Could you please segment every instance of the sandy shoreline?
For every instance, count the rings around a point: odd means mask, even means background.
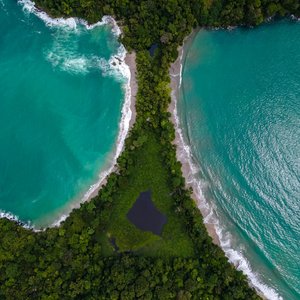
[[[126,56],[124,61],[127,66],[129,67],[130,73],[129,85],[130,97],[130,108],[131,114],[129,122],[129,126],[128,131],[125,138],[126,139],[128,133],[132,127],[135,122],[136,116],[136,112],[135,108],[136,98],[138,87],[136,79],[136,54],[137,53],[134,52],[130,53],[126,53]],[[91,193],[86,201],[88,201],[95,197],[98,193],[102,186],[106,184],[107,178],[109,175],[117,169],[116,164],[114,164],[112,170],[99,182],[99,186]],[[120,155],[116,155],[116,149],[113,150],[114,155],[118,157]],[[124,150],[124,144],[122,148],[122,149],[119,154]],[[119,141],[120,137],[118,137],[118,139],[117,144]],[[121,132],[121,128],[120,127],[119,132]],[[123,108],[122,110],[122,115],[123,113]],[[124,103],[125,107],[126,103]],[[122,124],[119,125],[122,126]]]
[[[184,47],[179,47],[179,57],[170,68],[170,72],[172,95],[172,101],[169,107],[175,129],[176,137],[174,141],[176,148],[177,159],[182,163],[182,171],[185,178],[187,187],[191,187],[194,190],[192,196],[203,216],[205,225],[214,243],[222,247],[229,260],[240,270],[246,274],[260,295],[264,289],[260,289],[262,285],[257,279],[250,276],[252,271],[247,265],[243,266],[244,261],[241,258],[235,259],[231,253],[237,252],[222,238],[222,232],[215,223],[211,221],[211,217],[212,210],[206,206],[206,202],[201,192],[199,180],[197,180],[197,170],[193,164],[193,157],[189,148],[185,143],[181,125],[178,117],[177,104],[181,82],[182,63],[185,55],[183,48],[189,45],[199,30],[194,30],[192,34],[185,40]],[[81,203],[88,201],[95,197],[106,182],[109,175],[117,169],[116,163],[117,159],[124,149],[124,142],[130,129],[134,124],[136,117],[135,107],[137,90],[135,53],[128,54],[125,50],[121,56],[116,55],[117,61],[112,56],[113,65],[109,62],[111,67],[116,66],[122,68],[128,80],[123,85],[125,92],[125,100],[122,109],[122,117],[119,124],[119,131],[115,145],[108,156],[105,164],[98,176],[98,181],[93,185],[89,189],[82,197],[71,200],[63,207],[53,213],[43,217],[43,223],[38,223],[36,227],[19,222],[25,227],[38,231],[43,230],[43,228],[57,226],[69,216],[73,209],[79,208]],[[85,21],[73,18],[63,19],[52,19],[45,13],[38,10],[30,0],[22,0],[20,1],[28,11],[35,14],[43,20],[47,26],[68,26],[75,29],[77,22],[84,25],[89,29],[106,24],[112,24],[114,32],[118,35],[121,34],[121,30],[114,19],[108,16],[101,21],[93,25],[88,25]],[[13,215],[0,212],[0,216],[20,222]]]
[[[136,64],[135,59],[136,55],[135,52],[129,53],[127,51],[126,56],[124,62],[129,67],[130,73],[129,85],[130,89],[130,106],[131,116],[130,118],[128,131],[125,138],[125,140],[129,131],[132,127],[135,121],[136,116],[135,105],[136,99],[136,95],[138,87],[136,79]],[[93,198],[98,195],[98,193],[106,182],[108,176],[117,169],[116,165],[115,163],[111,171],[107,174],[103,180],[99,182],[99,186],[91,193],[86,201],[90,201]],[[124,144],[122,148],[122,149],[119,154],[123,153],[124,148]],[[116,149],[114,149],[113,153],[116,154]],[[120,127],[119,131],[120,133],[121,129]],[[119,139],[118,137],[118,141],[119,143]],[[121,123],[120,126],[122,125]]]
[[[265,289],[265,285],[256,278],[256,274],[247,266],[247,262],[243,256],[237,259],[228,254],[236,252],[226,240],[224,241],[219,237],[222,236],[222,232],[216,223],[212,220],[211,216],[214,214],[211,207],[209,208],[206,201],[201,193],[201,183],[197,176],[198,170],[194,163],[193,156],[189,147],[186,143],[178,115],[177,104],[180,99],[180,89],[182,78],[182,69],[186,55],[185,48],[190,46],[198,30],[194,30],[188,38],[184,40],[184,45],[178,48],[179,55],[176,61],[171,66],[169,71],[171,82],[170,81],[171,93],[171,102],[169,106],[169,111],[171,114],[171,119],[175,128],[175,139],[173,143],[176,145],[176,153],[177,159],[181,162],[182,166],[181,170],[186,181],[186,188],[192,188],[192,197],[196,203],[203,217],[204,224],[214,243],[222,248],[229,260],[237,269],[242,271],[248,278],[250,285],[255,288],[257,292],[262,299],[268,299],[266,290],[269,291],[269,288]],[[271,289],[271,295],[274,293]],[[275,291],[276,298],[277,300],[277,295]],[[244,264],[246,261],[246,268]]]
[[[136,102],[136,97],[138,89],[137,81],[136,76],[137,71],[136,64],[136,54],[137,53],[133,52],[131,53],[127,53],[125,58],[125,62],[128,66],[130,70],[130,88],[131,92],[130,105],[131,113],[132,113],[129,125],[129,130],[130,130],[135,122],[136,116],[135,104]]]
[[[58,211],[45,216],[34,226],[29,225],[29,228],[33,228],[35,231],[39,231],[44,228],[58,226],[69,216],[73,209],[79,208],[82,203],[89,201],[98,195],[98,193],[106,183],[109,175],[117,170],[117,164],[116,166],[117,159],[124,149],[125,140],[136,119],[136,113],[135,106],[138,87],[136,79],[136,52],[128,53],[127,51],[126,55],[121,64],[125,64],[128,69],[128,81],[124,83],[125,99],[122,109],[122,114],[119,126],[119,131],[116,143],[110,154],[104,166],[99,174],[98,181],[89,187],[88,191],[85,192],[80,199],[75,199],[67,203],[65,207],[59,209]],[[52,218],[55,214],[56,218]]]
[[[88,201],[97,196],[100,189],[106,184],[108,175],[117,170],[117,159],[124,149],[125,140],[136,119],[135,102],[138,88],[136,78],[136,52],[128,53],[122,44],[119,46],[118,52],[109,59],[108,63],[113,73],[124,78],[129,78],[123,84],[125,99],[122,108],[118,134],[114,147],[109,154],[104,165],[101,170],[98,176],[98,180],[79,196],[67,202],[64,206],[49,214],[44,216],[33,224],[30,222],[23,222],[16,216],[10,213],[0,211],[0,216],[20,223],[24,227],[29,228],[35,231],[43,230],[44,228],[58,226],[69,216],[73,209],[79,208],[82,203]],[[85,26],[89,30],[95,27],[108,24],[112,26],[112,30],[116,36],[122,35],[122,28],[120,28],[114,18],[110,16],[103,16],[102,20],[94,24],[90,25],[84,20],[76,18],[52,18],[45,12],[36,7],[34,2],[30,0],[20,0],[19,2],[27,12],[32,13],[44,21],[46,26],[65,26],[73,30],[80,24]]]
[[[181,83],[181,76],[184,58],[184,47],[192,42],[194,37],[198,31],[194,31],[185,41],[183,46],[179,47],[178,51],[179,53],[177,60],[171,65],[169,72],[171,81],[170,86],[172,91],[171,96],[172,101],[169,107],[169,112],[171,112],[171,119],[174,125],[175,129],[175,138],[174,143],[176,146],[176,154],[178,161],[180,161],[182,165],[182,172],[184,177],[186,181],[186,185],[189,189],[190,186],[193,190],[192,197],[196,203],[202,214],[204,221],[208,233],[212,238],[214,243],[220,246],[220,241],[217,233],[214,224],[205,221],[206,218],[210,212],[205,209],[205,204],[204,200],[201,195],[196,193],[197,189],[194,178],[195,174],[195,171],[191,163],[192,159],[191,154],[189,149],[184,142],[184,138],[181,125],[178,116],[177,105],[177,101],[179,101],[179,94]]]

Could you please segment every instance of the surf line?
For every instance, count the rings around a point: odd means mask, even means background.
[[[53,220],[43,228],[39,228],[29,221],[25,222],[17,216],[5,211],[0,210],[0,218],[6,218],[16,222],[23,227],[37,232],[44,230],[48,227],[53,227],[58,226],[66,219],[73,209],[80,207],[80,204],[91,199],[92,197],[96,196],[101,187],[105,184],[107,176],[116,170],[117,159],[123,150],[126,137],[135,120],[135,100],[137,89],[137,85],[135,75],[136,70],[135,57],[135,52],[129,54],[121,43],[116,54],[112,55],[107,62],[98,65],[105,72],[117,79],[122,81],[122,86],[124,91],[125,97],[121,112],[121,119],[119,125],[119,130],[115,145],[106,161],[104,166],[98,176],[97,182],[91,185],[83,195],[78,199],[68,201],[65,206],[54,212],[59,217],[53,218],[53,213],[45,216],[45,219]],[[18,3],[22,8],[25,13],[31,13],[43,20],[46,26],[53,27],[61,27],[67,30],[78,30],[78,25],[83,25],[88,30],[94,29],[95,27],[109,25],[114,35],[118,38],[123,32],[113,17],[109,16],[103,16],[101,21],[90,25],[85,20],[76,18],[52,18],[46,13],[35,6],[35,3],[29,0],[19,0]]]
[[[243,272],[247,277],[250,284],[264,299],[277,300],[284,300],[275,289],[265,284],[257,273],[253,269],[241,249],[236,249],[232,244],[232,236],[220,222],[216,208],[205,197],[204,190],[207,183],[200,180],[197,176],[199,169],[198,163],[194,158],[188,139],[184,134],[182,125],[179,117],[178,106],[179,97],[182,84],[183,64],[187,54],[186,47],[192,43],[194,35],[199,31],[195,31],[186,39],[183,46],[179,48],[179,55],[177,60],[172,64],[169,72],[171,80],[171,103],[169,109],[175,129],[175,140],[177,159],[182,163],[182,171],[188,187],[192,187],[193,191],[193,197],[197,205],[203,216],[203,220],[210,235],[215,243],[221,247],[229,261],[239,270]]]

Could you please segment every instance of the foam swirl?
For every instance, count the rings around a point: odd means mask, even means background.
[[[90,69],[97,68],[101,70],[103,76],[112,76],[123,84],[125,98],[121,113],[121,120],[119,124],[119,132],[117,138],[116,145],[111,154],[106,164],[106,168],[100,172],[97,182],[89,187],[80,200],[69,201],[66,207],[62,208],[57,219],[53,223],[53,213],[49,218],[50,222],[50,226],[57,226],[68,217],[69,213],[75,208],[78,208],[82,202],[87,201],[99,188],[106,178],[114,169],[116,165],[117,159],[123,149],[126,137],[129,130],[129,126],[132,115],[131,106],[131,92],[130,83],[131,75],[129,67],[125,62],[127,52],[124,46],[120,44],[116,53],[107,59],[93,55],[88,57],[83,55],[79,55],[71,49],[63,49],[62,45],[57,43],[52,51],[46,52],[46,59],[51,62],[54,67],[58,67],[68,72],[84,74],[88,73]],[[70,34],[76,33],[80,34],[83,26],[85,30],[91,30],[99,26],[105,26],[109,25],[114,35],[119,36],[121,31],[116,22],[111,16],[104,16],[100,22],[90,25],[86,21],[75,18],[52,18],[35,6],[35,3],[29,0],[19,0],[18,3],[22,6],[24,13],[32,13],[44,21],[45,25],[50,27],[54,27],[62,30],[63,34],[60,38],[64,38]],[[35,231],[41,231],[34,223],[21,221],[18,216],[0,210],[0,218],[6,218],[16,222],[26,228],[29,228]]]

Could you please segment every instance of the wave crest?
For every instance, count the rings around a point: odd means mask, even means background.
[[[27,222],[21,221],[17,215],[14,215],[8,212],[6,212],[2,210],[0,210],[0,219],[5,218],[9,220],[13,221],[17,223],[23,227],[27,229],[34,229],[34,226],[29,221]]]
[[[119,131],[115,147],[107,161],[106,167],[100,172],[97,182],[90,186],[88,190],[81,199],[77,199],[69,201],[66,206],[61,209],[58,218],[53,222],[54,216],[48,216],[50,221],[50,227],[59,226],[68,216],[73,209],[79,207],[81,203],[89,199],[99,188],[106,178],[114,169],[117,162],[117,158],[123,150],[125,139],[129,130],[130,122],[132,116],[131,103],[131,89],[130,84],[131,74],[129,66],[125,63],[125,59],[127,52],[124,46],[120,44],[116,53],[111,56],[108,60],[94,55],[87,56],[78,54],[76,50],[76,46],[69,48],[65,48],[63,42],[65,38],[70,38],[73,33],[80,34],[82,26],[87,30],[91,30],[99,26],[110,25],[114,35],[119,36],[121,31],[116,22],[111,16],[104,16],[100,22],[90,25],[84,20],[73,18],[63,19],[65,18],[52,18],[44,12],[39,10],[31,0],[19,0],[18,3],[23,6],[24,12],[34,14],[45,22],[46,26],[52,27],[56,27],[60,30],[52,49],[45,52],[46,58],[54,66],[69,72],[74,73],[86,74],[92,69],[96,68],[101,70],[104,76],[112,76],[116,79],[121,82],[125,93],[125,98],[121,114],[121,120],[119,126]],[[39,229],[30,222],[24,222],[20,220],[18,216],[0,210],[0,218],[6,218],[16,222],[24,227],[37,231],[43,230],[43,228]]]
[[[122,33],[116,22],[111,16],[103,16],[101,21],[94,24],[89,24],[84,20],[76,18],[52,18],[35,6],[35,3],[29,0],[19,0],[18,2],[22,7],[24,12],[35,15],[44,21],[45,25],[49,27],[58,30],[54,35],[54,42],[52,48],[45,52],[46,59],[51,63],[53,67],[74,74],[86,74],[92,70],[99,69],[102,73],[103,76],[111,76],[120,81],[128,80],[129,77],[128,72],[124,66],[125,62],[126,50],[122,44],[119,45],[117,52],[108,59],[94,55],[83,55],[78,50],[78,46],[76,43],[76,35],[88,30],[92,30],[97,27],[106,26],[110,26],[113,34],[117,37]]]
[[[208,184],[207,182],[200,180],[197,176],[199,173],[199,165],[193,157],[192,150],[185,137],[182,128],[178,115],[177,101],[178,101],[176,94],[180,89],[182,82],[182,77],[183,67],[182,63],[183,59],[183,51],[182,49],[179,57],[180,65],[180,70],[178,74],[170,74],[174,77],[180,76],[178,82],[176,85],[176,90],[173,90],[171,95],[174,106],[173,112],[174,120],[174,124],[176,132],[177,148],[177,157],[182,164],[188,168],[189,172],[185,176],[187,185],[193,188],[198,207],[202,214],[204,223],[213,227],[218,238],[220,245],[229,261],[239,270],[243,272],[247,276],[250,283],[257,291],[267,299],[274,300],[284,300],[275,289],[262,282],[260,275],[253,271],[250,263],[245,256],[241,245],[237,250],[233,244],[233,238],[229,231],[221,223],[216,208],[205,196],[204,192]]]

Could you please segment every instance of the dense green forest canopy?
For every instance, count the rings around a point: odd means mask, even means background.
[[[104,15],[114,15],[123,29],[122,41],[129,51],[134,50],[136,54],[138,90],[136,105],[137,116],[136,121],[126,140],[125,148],[118,160],[118,170],[110,175],[106,184],[92,201],[82,204],[80,209],[75,209],[60,227],[34,232],[6,219],[0,219],[0,299],[231,299],[259,299],[253,289],[249,287],[246,277],[229,263],[221,249],[214,244],[208,235],[200,213],[191,197],[191,191],[186,188],[173,142],[175,134],[168,109],[171,100],[169,71],[170,65],[178,55],[177,48],[195,26],[223,26],[236,25],[253,26],[259,24],[269,17],[281,17],[293,14],[299,16],[299,0],[272,1],[268,0],[190,0],[139,1],[119,0],[38,0],[37,5],[53,16],[76,16],[86,19],[91,23],[98,21]],[[139,230],[126,219],[126,214],[140,193],[148,189],[152,191],[154,204],[169,218],[161,236]],[[158,44],[154,56],[150,55],[148,49],[154,44]]]
[[[252,26],[260,24],[266,19],[272,17],[281,17],[291,15],[299,16],[300,12],[299,0],[185,0],[166,0],[162,1],[152,0],[141,1],[135,0],[37,0],[38,5],[54,16],[78,16],[88,20],[91,23],[98,21],[104,15],[113,15],[119,20],[123,21],[125,35],[123,40],[127,47],[137,50],[145,49],[155,42],[160,42],[163,44],[176,44],[181,43],[183,39],[193,26],[230,26],[241,25]]]

